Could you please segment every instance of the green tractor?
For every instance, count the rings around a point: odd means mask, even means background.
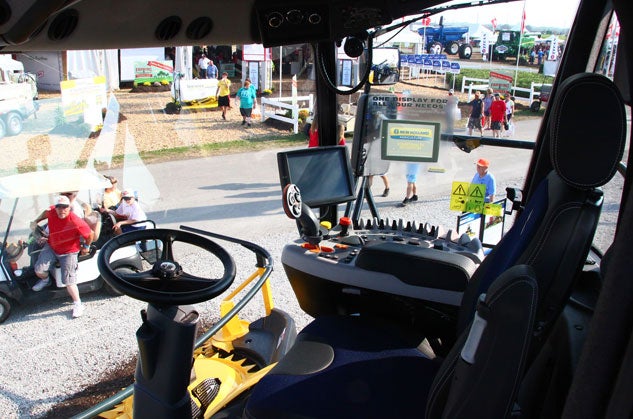
[[[505,61],[507,57],[512,57],[516,58],[518,53],[519,43],[521,43],[521,48],[525,53],[534,46],[534,38],[525,36],[521,37],[521,31],[505,30],[500,30],[498,33],[497,41],[492,47],[492,59],[496,61]]]

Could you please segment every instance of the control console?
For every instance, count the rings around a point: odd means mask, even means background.
[[[296,220],[301,239],[286,245],[282,252],[281,261],[302,309],[313,316],[375,312],[378,306],[390,312],[401,311],[415,322],[424,322],[427,311],[442,313],[438,316],[444,319],[446,313],[455,313],[460,305],[463,293],[469,280],[484,258],[483,247],[478,238],[471,238],[466,234],[455,236],[451,230],[444,231],[439,227],[425,223],[419,224],[413,221],[373,219],[354,222],[344,216],[336,227],[327,229],[320,225],[317,218],[301,199],[300,190],[291,184],[284,188],[284,210],[289,217]]]

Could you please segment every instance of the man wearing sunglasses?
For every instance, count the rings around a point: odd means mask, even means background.
[[[113,227],[114,233],[117,235],[125,232],[144,229],[146,228],[145,224],[130,225],[138,222],[147,220],[147,217],[135,198],[134,192],[130,189],[122,191],[122,199],[120,204],[116,210],[109,210],[108,212],[112,213],[117,220]]]
[[[71,203],[67,196],[61,195],[55,199],[55,205],[44,211],[32,222],[31,228],[34,229],[38,222],[47,219],[48,237],[43,237],[43,247],[33,268],[39,280],[33,287],[33,291],[40,291],[50,284],[49,270],[54,262],[59,262],[61,270],[61,281],[65,286],[74,303],[72,314],[73,318],[80,317],[84,310],[76,283],[76,272],[78,264],[77,253],[85,254],[89,252],[90,247],[95,235],[86,222],[71,211]],[[80,241],[81,237],[84,241],[82,246]]]

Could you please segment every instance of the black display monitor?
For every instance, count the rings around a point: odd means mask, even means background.
[[[286,185],[291,183],[298,186],[301,193],[302,201],[310,207],[316,207],[343,203],[354,200],[354,184],[349,157],[346,146],[330,146],[326,147],[314,147],[277,153],[278,167],[282,191]]]

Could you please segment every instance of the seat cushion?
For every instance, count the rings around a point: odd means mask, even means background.
[[[345,316],[319,317],[305,328],[297,338],[297,343],[280,363],[256,385],[249,400],[246,411],[247,417],[260,418],[320,417],[325,418],[348,418],[352,417],[375,418],[396,417],[403,418],[424,416],[426,400],[433,378],[439,367],[439,362],[429,358],[417,349],[417,337],[404,334],[389,325],[377,323],[373,319]]]

